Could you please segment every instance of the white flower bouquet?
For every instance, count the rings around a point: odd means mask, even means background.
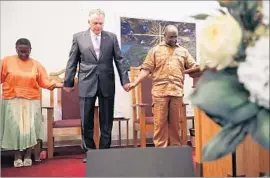
[[[190,97],[192,104],[205,112],[213,121],[221,126],[222,130],[215,136],[210,141],[203,149],[203,161],[209,161],[216,160],[226,155],[235,151],[237,147],[249,133],[257,143],[270,150],[269,134],[270,119],[269,100],[269,1],[219,1],[220,5],[223,9],[219,9],[221,16],[210,16],[206,14],[200,14],[192,17],[199,19],[205,19],[204,26],[200,32],[200,39],[199,43],[201,62],[201,70],[204,71],[198,83],[196,88]]]

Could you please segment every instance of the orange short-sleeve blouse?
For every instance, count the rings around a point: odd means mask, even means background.
[[[44,67],[37,61],[33,59],[23,60],[19,59],[15,54],[14,56],[10,56],[3,59],[2,62],[1,78],[0,83],[2,83],[2,99],[11,99],[17,97],[35,100],[41,100],[41,95],[40,88],[52,90],[56,84],[56,82],[51,80],[50,79]]]

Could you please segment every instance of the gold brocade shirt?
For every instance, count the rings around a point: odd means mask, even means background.
[[[149,51],[147,56],[140,69],[148,70],[151,72],[152,82],[152,96],[157,97],[173,96],[182,97],[184,94],[183,90],[184,80],[184,70],[194,67],[196,63],[194,59],[190,54],[187,49],[178,45],[174,49],[163,42],[162,43],[154,47]]]

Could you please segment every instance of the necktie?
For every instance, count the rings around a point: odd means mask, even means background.
[[[100,46],[100,42],[98,36],[96,35],[95,37],[96,45],[99,49]]]
[[[95,50],[97,58],[99,58],[100,48],[100,41],[97,35],[96,35],[94,39],[95,43],[95,47],[96,45]]]

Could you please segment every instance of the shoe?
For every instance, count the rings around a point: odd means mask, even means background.
[[[86,163],[87,162],[87,158],[84,158],[83,161],[83,163]]]
[[[26,166],[32,166],[32,160],[30,159],[24,159],[23,165]]]
[[[20,159],[18,159],[14,161],[14,167],[18,168],[19,167],[23,167],[24,166],[22,160]]]

